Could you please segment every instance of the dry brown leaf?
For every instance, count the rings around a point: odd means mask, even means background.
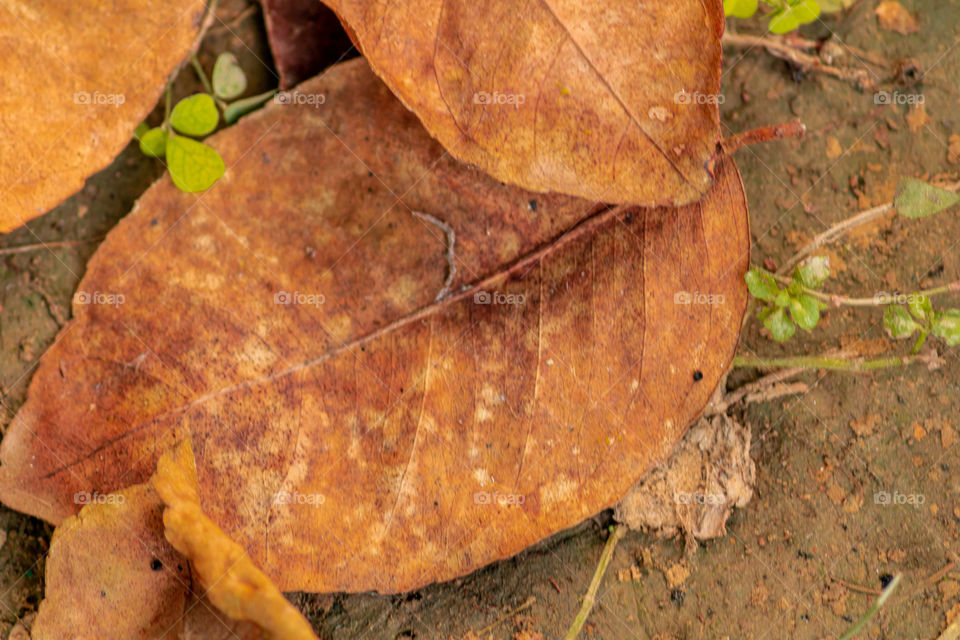
[[[349,38],[344,32],[335,13],[317,0],[262,0],[264,20],[269,43],[275,66],[280,77],[280,89],[287,89],[313,76],[332,64],[356,56],[356,51]]]
[[[180,498],[176,509],[164,509],[164,503],[150,482],[112,494],[77,497],[86,507],[55,530],[46,567],[46,593],[31,631],[33,640],[72,638],[80,640],[173,640],[261,640],[265,638],[316,638],[305,620],[261,574],[225,535],[200,514],[196,519]],[[170,453],[161,458],[162,477],[152,479],[166,499],[176,500],[176,487],[195,487],[195,476],[189,476],[192,460],[188,443],[183,443],[175,459]],[[188,522],[203,521],[195,530],[180,528],[165,533],[190,555],[202,549],[201,559],[182,556],[164,537],[164,521],[182,522],[186,513]],[[208,591],[203,596],[193,592],[190,566]],[[211,571],[218,571],[219,579],[210,579]]]
[[[3,117],[0,156],[0,234],[39,216],[82,187],[85,179],[108,164],[130,142],[135,128],[155,106],[169,75],[184,58],[199,34],[206,0],[175,0],[157,3],[146,0],[121,0],[97,7],[57,0],[34,0],[4,4],[0,11],[0,33],[5,34],[0,73],[3,83],[0,106]]]
[[[709,167],[719,137],[720,39],[724,22],[721,0],[639,3],[634,0],[500,0],[492,3],[469,0],[324,0],[345,22],[353,40],[377,73],[454,157],[475,165],[503,181],[537,191],[554,191],[605,202],[678,205],[698,200],[711,186]]]
[[[66,637],[84,640],[128,640],[132,638],[160,638],[180,626],[190,587],[190,579],[186,561],[162,539],[162,502],[148,485],[137,485],[115,494],[78,496],[79,503],[90,502],[78,514],[65,520],[55,531],[46,563],[46,592],[32,630],[32,640],[61,640]]]
[[[905,9],[901,3],[896,0],[885,0],[879,4],[875,10],[880,28],[891,31],[895,31],[904,35],[917,32],[919,29],[913,16]]]
[[[296,90],[326,96],[322,110],[309,103],[274,104],[217,135],[212,142],[231,168],[198,204],[164,178],[147,193],[101,245],[79,287],[94,304],[74,304],[74,318],[39,364],[25,403],[0,445],[0,498],[14,508],[58,522],[77,510],[71,496],[78,490],[107,491],[147,479],[161,451],[189,436],[196,445],[201,507],[283,590],[396,592],[460,575],[512,554],[617,502],[651,465],[664,459],[702,409],[732,358],[747,297],[743,277],[750,256],[746,204],[737,169],[728,157],[717,162],[717,184],[700,203],[677,209],[609,208],[569,197],[536,195],[506,186],[448,157],[359,59],[336,67]],[[455,232],[455,278],[449,279],[447,230]]]
[[[189,560],[193,574],[204,589],[205,597],[232,619],[253,622],[265,631],[268,636],[288,640],[315,640],[316,636],[304,616],[290,604],[270,581],[252,562],[244,550],[233,541],[204,514],[199,504],[196,469],[192,449],[189,440],[182,442],[174,451],[161,456],[151,483],[166,505],[163,516],[165,538]]]

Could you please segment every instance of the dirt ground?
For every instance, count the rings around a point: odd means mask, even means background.
[[[904,574],[899,590],[858,637],[875,639],[934,640],[960,608],[960,419],[960,350],[932,341],[946,363],[936,371],[918,367],[866,374],[811,372],[799,378],[811,386],[808,393],[738,409],[736,416],[751,427],[758,480],[755,499],[729,521],[727,534],[685,555],[683,542],[630,532],[618,546],[582,637],[658,639],[818,639],[839,637],[869,606],[873,595],[894,573]],[[916,18],[918,31],[908,35],[879,29],[874,11],[880,0],[861,0],[850,10],[802,29],[807,38],[832,38],[843,54],[834,64],[864,65],[844,44],[887,58],[888,65],[866,67],[879,89],[924,97],[923,107],[876,104],[873,92],[820,73],[804,74],[760,49],[725,48],[722,119],[726,134],[799,117],[809,129],[806,138],[747,148],[736,154],[750,201],[754,263],[782,262],[815,234],[858,211],[890,200],[899,177],[958,179],[960,166],[948,150],[949,136],[960,133],[960,0],[901,0]],[[604,513],[517,556],[456,581],[400,596],[291,594],[323,638],[479,638],[561,638],[576,614],[603,547],[611,514]],[[111,166],[90,179],[82,191],[25,228],[0,237],[0,428],[5,428],[21,404],[35,364],[69,316],[71,296],[99,242],[161,171],[131,145]],[[960,214],[954,209],[925,222],[886,218],[830,249],[836,275],[824,289],[866,296],[881,291],[908,291],[960,280]],[[44,558],[52,529],[40,521],[0,508],[0,630],[5,638],[15,621],[34,612],[42,595]],[[868,353],[908,347],[885,342],[880,308],[828,310],[819,328],[780,346],[763,336],[755,319],[746,322],[740,354],[814,354],[840,347]],[[257,10],[226,28],[214,29],[200,54],[208,69],[217,52],[233,50],[259,91],[274,85]],[[221,2],[220,14],[226,22],[244,10],[244,1]],[[197,89],[196,80],[188,69],[176,83],[177,96]],[[755,370],[735,370],[727,382],[732,388],[758,377]],[[733,21],[734,30],[758,32],[761,21]],[[915,81],[909,61],[927,73],[919,85]],[[960,307],[956,294],[937,301]]]

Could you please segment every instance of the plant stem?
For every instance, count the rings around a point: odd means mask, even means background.
[[[875,600],[871,608],[842,635],[838,640],[850,640],[874,617],[889,598],[898,585],[902,576],[901,574],[897,574],[882,592]]]
[[[802,248],[781,266],[778,273],[785,274],[805,257],[817,249],[840,238],[855,228],[882,217],[896,210],[892,201],[863,211],[832,226],[822,233],[818,235],[809,243]],[[960,191],[960,181],[938,186],[943,189],[954,192]]]
[[[190,59],[191,64],[193,67],[195,72],[204,88],[205,91],[212,96],[215,96],[211,85],[204,71],[197,58],[196,54],[193,54]]]
[[[828,370],[852,372],[868,372],[887,368],[904,367],[918,363],[932,364],[939,358],[934,352],[916,355],[900,356],[890,356],[871,359],[865,359],[861,358],[851,359],[836,355],[775,357],[770,358],[743,356],[735,356],[732,367],[747,367],[764,369],[783,368],[824,369]]]
[[[900,303],[900,299],[907,296],[903,294],[899,295],[885,293],[866,298],[856,298],[840,294],[830,294],[814,290],[801,285],[801,289],[804,293],[835,306],[881,306]],[[908,294],[916,296],[923,295],[929,297],[952,292],[960,292],[960,280],[937,287],[919,291]],[[780,282],[788,285],[793,283],[792,279],[778,273],[774,273],[753,264],[752,268],[762,272]]]
[[[169,124],[170,119],[172,95],[172,80],[167,83],[165,91],[165,104],[164,119],[161,127],[168,132],[168,134],[172,133]]]
[[[616,545],[626,532],[627,528],[624,524],[618,524],[610,529],[611,531],[588,589],[584,596],[582,606],[563,640],[576,640],[594,605],[596,598],[596,593],[613,555]]]

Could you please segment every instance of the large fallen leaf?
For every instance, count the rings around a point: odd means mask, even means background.
[[[175,451],[161,456],[156,473],[149,482],[109,494],[78,494],[78,504],[85,504],[78,515],[66,519],[54,532],[46,569],[46,592],[32,630],[33,640],[73,638],[79,640],[261,640],[266,637],[316,639],[307,621],[246,557],[242,550],[204,516],[196,503],[196,473],[188,440]]]
[[[132,638],[161,638],[180,627],[190,587],[190,579],[186,560],[163,539],[162,502],[149,485],[138,485],[114,494],[78,494],[78,504],[86,505],[77,516],[69,517],[55,530],[46,564],[46,592],[32,630],[32,640],[59,640],[67,638],[128,640]]]
[[[323,0],[346,22],[354,41],[377,73],[454,157],[473,164],[501,180],[537,191],[555,191],[607,202],[678,205],[698,200],[712,184],[708,168],[718,139],[723,8],[721,0],[677,0],[662,2],[619,0]]]
[[[706,402],[734,353],[746,300],[744,280],[749,245],[746,203],[736,166],[726,156],[717,163],[716,185],[702,202],[678,209],[608,208],[565,196],[539,196],[502,184],[448,157],[360,59],[339,65],[296,90],[305,99],[270,106],[211,139],[230,169],[203,198],[180,192],[165,178],[149,190],[93,256],[75,299],[73,318],[41,360],[22,407],[0,446],[0,498],[8,505],[57,523],[75,511],[75,491],[108,491],[146,479],[163,449],[189,436],[195,447],[201,508],[284,590],[394,592],[459,575],[511,554],[616,502],[655,463],[664,459]],[[451,280],[447,256],[451,238],[457,271]]]
[[[130,141],[135,127],[153,109],[166,84],[167,77],[184,58],[199,35],[206,0],[172,0],[164,3],[147,0],[119,0],[103,6],[52,0],[0,2],[0,127],[0,232],[9,231],[42,214],[79,189],[86,178],[107,165]]]

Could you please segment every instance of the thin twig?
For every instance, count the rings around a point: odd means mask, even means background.
[[[536,602],[536,598],[534,596],[530,596],[525,602],[513,610],[502,615],[495,621],[477,632],[477,636],[481,636],[490,631],[498,625],[523,610],[532,606]]]
[[[830,576],[830,580],[853,592],[876,596],[882,595],[882,591],[874,588],[866,587],[846,582],[837,578]]]
[[[588,589],[584,596],[582,605],[572,624],[563,640],[574,640],[579,634],[595,603],[597,591],[612,557],[617,544],[628,529],[625,525],[619,524],[612,527],[607,541]]]
[[[842,306],[880,306],[903,303],[906,296],[902,294],[878,293],[871,297],[856,298],[840,294],[831,294],[815,290],[801,285],[800,289],[804,293],[837,307]],[[960,292],[960,279],[947,284],[928,289],[912,292],[908,295],[931,297],[947,293]],[[753,264],[753,268],[762,272],[785,284],[793,284],[792,279],[777,273],[771,272]]]
[[[6,248],[0,248],[0,255],[6,255],[29,252],[44,249],[48,249],[58,247],[72,246],[97,242],[104,238],[96,238],[84,240],[71,240],[24,245]]]
[[[781,274],[787,273],[790,269],[815,250],[839,239],[855,228],[887,215],[895,210],[893,201],[863,211],[832,226],[824,232],[818,235],[783,264],[777,272]],[[938,186],[940,188],[954,192],[960,191],[960,181]]]
[[[849,640],[855,636],[877,613],[889,598],[900,582],[902,575],[898,573],[876,599],[870,609],[845,632],[838,640]]]
[[[789,368],[768,374],[753,382],[744,385],[726,395],[718,402],[709,406],[704,415],[709,416],[726,413],[731,407],[752,394],[761,393],[766,389],[771,388],[805,371],[803,368]]]
[[[771,141],[800,137],[806,132],[806,126],[796,119],[789,122],[752,129],[733,135],[720,141],[720,146],[726,154],[731,154],[743,147]]]
[[[776,57],[787,60],[804,71],[818,71],[835,77],[842,80],[855,83],[858,87],[866,89],[875,86],[867,69],[858,69],[842,67],[835,67],[824,63],[818,57],[805,53],[777,38],[764,37],[728,32],[723,33],[722,40],[722,45],[746,48],[761,47]]]
[[[905,367],[915,364],[925,364],[932,369],[942,365],[942,361],[936,351],[930,350],[922,354],[902,356],[890,356],[871,359],[848,359],[834,355],[777,357],[771,358],[740,356],[734,358],[732,366],[737,367],[747,367],[764,369],[783,368],[822,369],[858,373],[869,372],[889,368]]]
[[[433,224],[438,227],[445,233],[446,239],[446,247],[445,256],[447,263],[447,274],[442,288],[435,298],[435,301],[442,300],[449,291],[452,285],[456,274],[455,255],[455,233],[452,227],[443,221],[430,214],[416,211],[412,211],[413,215]]]

